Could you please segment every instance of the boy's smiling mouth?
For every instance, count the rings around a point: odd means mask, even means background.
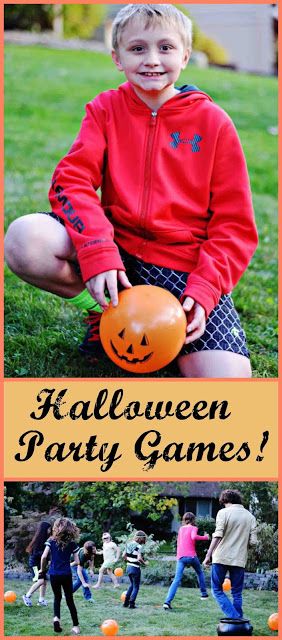
[[[153,77],[157,77],[161,76],[165,74],[165,72],[140,72],[140,75],[144,76]]]

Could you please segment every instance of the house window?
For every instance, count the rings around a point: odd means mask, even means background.
[[[196,513],[197,517],[211,517],[212,513],[212,501],[208,499],[203,499],[201,500],[197,500],[196,505]]]

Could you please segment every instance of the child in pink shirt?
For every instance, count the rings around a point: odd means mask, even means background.
[[[197,534],[198,528],[195,524],[195,514],[188,512],[183,515],[182,523],[183,523],[178,532],[177,547],[177,563],[175,577],[169,589],[163,608],[166,609],[171,609],[171,603],[181,582],[181,581],[185,567],[192,567],[197,574],[199,586],[201,593],[201,599],[206,599],[208,596],[205,581],[205,576],[196,552],[196,540],[209,540],[210,536],[206,534],[202,536]]]

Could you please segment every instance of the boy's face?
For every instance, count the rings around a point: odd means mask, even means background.
[[[158,25],[146,28],[137,20],[132,20],[124,29],[121,35],[118,51],[111,54],[118,69],[124,72],[128,81],[132,84],[138,96],[146,102],[150,97],[161,97],[161,104],[170,98],[175,94],[174,84],[177,80],[182,69],[186,68],[189,58],[189,51],[185,49],[180,36],[177,32],[164,25]]]

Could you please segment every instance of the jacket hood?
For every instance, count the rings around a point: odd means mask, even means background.
[[[183,85],[175,88],[179,89],[179,94],[170,99],[161,106],[159,110],[170,110],[187,108],[187,106],[200,100],[206,100],[210,102],[214,102],[210,96],[193,85]],[[137,95],[129,82],[125,82],[118,88],[121,92],[125,93],[130,104],[134,109],[151,110]]]

